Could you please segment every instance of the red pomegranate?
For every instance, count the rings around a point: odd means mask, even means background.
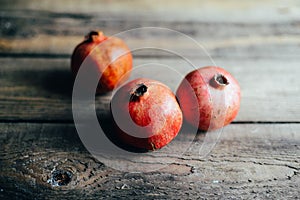
[[[102,32],[98,31],[91,31],[85,38],[85,40],[78,45],[75,48],[71,58],[71,70],[75,77],[79,69],[85,59],[89,56],[93,63],[94,64],[90,66],[96,66],[96,70],[101,76],[97,88],[97,93],[104,93],[112,90],[119,84],[127,80],[129,76],[130,72],[132,68],[132,55],[129,49],[125,43],[120,38],[114,37],[109,37],[105,36]]]
[[[171,90],[165,85],[157,81],[143,78],[139,78],[128,83],[121,87],[114,95],[111,102],[111,112],[117,128],[118,138],[127,145],[146,150],[154,150],[159,149],[168,144],[178,133],[181,127],[183,119],[182,113],[175,97]]]
[[[227,125],[233,121],[239,111],[240,103],[240,88],[238,83],[234,77],[230,73],[219,67],[213,66],[207,66],[193,71],[187,74],[185,78],[181,83],[177,91],[177,97],[183,113],[183,115],[186,121],[202,130],[214,130]]]

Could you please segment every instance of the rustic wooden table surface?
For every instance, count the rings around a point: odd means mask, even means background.
[[[298,0],[280,1],[263,0],[259,1],[220,0],[204,1],[122,1],[96,0],[36,1],[9,0],[0,2],[0,195],[0,199],[116,199],[120,198],[133,199],[195,199],[299,199],[300,175],[300,9],[300,4]],[[116,170],[95,159],[86,149],[79,138],[72,118],[72,90],[73,84],[70,72],[70,56],[76,44],[82,41],[84,35],[92,29],[102,29],[108,36],[139,27],[163,27],[175,30],[188,35],[204,46],[216,64],[223,67],[232,73],[240,83],[242,92],[242,101],[239,115],[233,123],[224,128],[217,144],[206,157],[199,156],[199,148],[207,135],[199,133],[195,138],[187,133],[177,144],[179,148],[188,141],[194,141],[194,146],[182,155],[169,152],[157,154],[159,159],[154,164],[160,169],[149,173],[135,173]],[[127,38],[129,43],[148,46],[162,46],[167,49],[177,49],[182,55],[193,59],[194,63],[199,67],[212,64],[205,54],[199,54],[192,44],[183,42],[175,35],[149,31],[131,35]],[[141,50],[133,53],[135,66],[147,63],[158,63],[176,68],[183,64],[180,57],[153,50]],[[111,94],[96,97],[97,112],[106,112]],[[63,176],[65,185],[53,186],[49,181],[54,176],[59,179]],[[168,84],[176,84],[171,80]]]

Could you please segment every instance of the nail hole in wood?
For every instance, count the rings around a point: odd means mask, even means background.
[[[71,172],[64,170],[55,170],[52,174],[51,178],[48,182],[53,186],[64,186],[70,183],[73,175],[72,174]]]

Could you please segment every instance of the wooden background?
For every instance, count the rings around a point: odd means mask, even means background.
[[[189,198],[212,199],[299,199],[300,175],[300,66],[300,2],[296,0],[282,1],[271,0],[251,1],[228,0],[196,1],[134,1],[87,0],[43,1],[1,0],[0,5],[0,185],[0,199],[64,199],[68,198],[81,199],[116,199],[120,198],[133,199],[185,199]],[[158,154],[163,161],[154,164],[163,168],[157,171],[146,173],[127,173],[110,168],[95,159],[84,147],[78,136],[73,122],[71,105],[72,81],[69,69],[71,52],[87,32],[94,29],[101,29],[109,36],[129,29],[149,26],[170,28],[188,35],[204,46],[217,65],[222,66],[233,74],[240,83],[242,91],[242,102],[239,114],[235,121],[224,129],[218,144],[206,157],[199,157],[199,147],[205,138],[205,134],[198,134],[195,139],[190,135],[179,141],[178,146],[190,140],[194,140],[194,145],[184,155]],[[157,45],[163,44],[165,48],[177,48],[183,55],[192,58],[199,67],[212,64],[205,54],[198,55],[192,45],[180,41],[175,35],[155,34],[150,32],[131,36],[127,39],[134,44]],[[136,51],[134,55],[134,66],[145,63],[159,63],[174,67],[181,66],[181,58],[156,51]],[[96,96],[97,112],[106,112],[110,96]],[[57,174],[64,174],[65,185],[55,186],[47,181]]]

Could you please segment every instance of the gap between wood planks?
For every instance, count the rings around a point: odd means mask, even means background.
[[[3,58],[10,58],[31,59],[69,59],[71,58],[71,54],[65,54],[59,53],[61,54],[49,53],[16,53],[0,52],[0,59]],[[166,59],[171,58],[176,60],[177,59],[182,59],[175,55],[172,54],[158,55],[159,54],[153,55],[138,54],[133,57],[140,59],[149,59],[153,58],[154,59]],[[290,59],[298,59],[298,57],[291,56],[285,55],[284,57],[276,56],[269,55],[269,56],[265,55],[262,57],[258,55],[250,55],[246,57],[248,59],[252,58],[253,59],[271,59],[271,58],[275,60]],[[220,58],[241,59],[241,60],[246,58],[245,57],[245,56],[228,55],[224,55],[224,56],[216,54],[217,55],[210,55],[211,57],[216,58]],[[201,56],[193,55],[189,55],[188,57],[190,58],[207,59],[207,56],[199,55]]]
[[[0,119],[0,123],[34,123],[53,124],[73,124],[74,122],[74,121],[69,119],[63,120],[57,120],[33,119],[23,119],[25,120],[17,119]],[[230,124],[300,124],[300,121],[262,121],[234,121]]]

